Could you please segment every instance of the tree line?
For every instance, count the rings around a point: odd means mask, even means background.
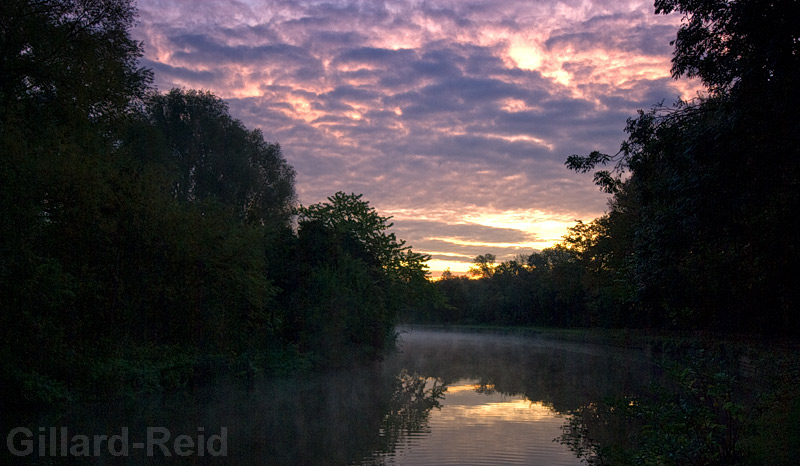
[[[618,326],[798,333],[798,202],[798,58],[797,2],[790,1],[656,0],[656,12],[685,15],[674,42],[673,75],[699,78],[707,87],[703,97],[641,112],[626,123],[628,136],[617,154],[570,155],[566,167],[581,172],[595,171],[596,184],[611,195],[607,214],[588,223],[578,222],[557,246],[497,264],[491,253],[475,258],[474,281],[447,275],[433,285],[427,280],[426,256],[413,251],[390,231],[391,223],[357,194],[337,193],[317,205],[299,206],[294,189],[294,172],[277,145],[231,116],[225,102],[208,91],[176,89],[163,93],[152,87],[152,72],[139,66],[143,45],[129,37],[136,11],[129,0],[7,0],[0,5],[0,374],[5,399],[47,403],[85,394],[128,395],[195,383],[227,370],[245,377],[378,358],[393,339],[397,318],[432,321],[575,326]]]
[[[797,308],[800,303],[798,216],[800,204],[800,131],[798,82],[800,71],[800,30],[792,20],[800,11],[796,1],[655,0],[656,14],[682,13],[683,19],[673,44],[672,77],[698,78],[706,88],[703,96],[666,106],[661,103],[627,120],[627,137],[616,154],[593,153],[567,157],[567,168],[583,173],[594,171],[594,180],[610,197],[606,214],[588,223],[578,222],[557,246],[494,266],[492,254],[475,257],[475,282],[448,276],[437,284],[452,304],[447,312],[419,316],[432,320],[492,323],[671,328],[797,334],[800,330]]]
[[[316,206],[300,206],[295,193],[295,174],[278,145],[231,116],[225,102],[208,91],[173,89],[163,94],[152,86],[152,72],[138,65],[143,45],[129,37],[136,11],[129,0],[7,0],[0,7],[0,355],[3,397],[8,400],[44,403],[91,395],[102,396],[135,395],[200,382],[223,372],[247,377],[379,358],[394,338],[395,316],[430,293],[424,255],[416,253],[390,232],[391,223],[357,194],[337,193]]]

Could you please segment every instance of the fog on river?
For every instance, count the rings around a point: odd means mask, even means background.
[[[248,384],[238,381],[130,402],[106,402],[80,406],[58,416],[46,416],[27,422],[32,432],[47,433],[50,426],[68,427],[68,441],[75,435],[118,434],[126,427],[131,442],[145,443],[148,429],[157,426],[170,433],[170,441],[181,435],[189,436],[197,445],[225,431],[225,458],[213,456],[213,449],[204,455],[178,456],[168,442],[170,457],[157,447],[149,458],[146,449],[131,449],[124,457],[91,457],[98,464],[180,464],[188,460],[202,464],[276,465],[371,464],[521,464],[566,465],[581,464],[574,454],[557,440],[570,412],[610,396],[631,395],[642,389],[659,372],[642,350],[571,342],[519,334],[473,333],[415,328],[402,329],[396,353],[367,366],[293,377],[265,379]],[[87,458],[32,456],[29,464],[85,464]]]

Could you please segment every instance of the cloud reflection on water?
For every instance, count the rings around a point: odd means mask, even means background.
[[[532,402],[523,395],[508,395],[481,384],[478,379],[462,379],[448,385],[439,409],[431,411],[424,431],[408,433],[405,439],[397,444],[395,450],[384,458],[387,464],[524,464],[577,465],[582,463],[564,446],[552,441],[561,434],[564,418],[541,402]]]

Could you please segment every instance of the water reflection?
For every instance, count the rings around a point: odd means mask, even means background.
[[[392,362],[396,366],[423,374],[439,376],[448,386],[461,379],[476,380],[478,384],[506,394],[521,394],[530,400],[542,402],[557,412],[569,412],[591,402],[598,402],[613,396],[636,394],[660,373],[641,350],[544,339],[527,336],[413,330],[402,335],[401,352]]]
[[[447,389],[440,379],[422,376],[416,373],[410,374],[406,369],[402,369],[396,378],[391,400],[389,411],[385,416],[381,431],[385,436],[394,437],[403,432],[416,432],[425,428],[432,408],[441,408],[440,400]]]
[[[560,415],[606,397],[632,393],[651,379],[652,369],[640,352],[520,337],[417,331],[403,334],[399,353],[378,364],[356,369],[301,377],[266,380],[249,387],[234,382],[142,401],[135,404],[107,403],[78,406],[68,412],[40,417],[5,419],[10,427],[25,425],[35,432],[38,426],[68,426],[71,432],[90,434],[115,434],[123,425],[129,429],[132,441],[139,441],[148,426],[166,426],[173,436],[196,433],[199,425],[212,434],[227,426],[227,457],[148,457],[138,450],[127,457],[75,458],[15,458],[17,464],[237,464],[241,465],[410,464],[581,464],[565,445],[555,442],[566,420]]]
[[[381,464],[527,464],[576,465],[582,463],[567,446],[556,441],[570,421],[559,413],[570,413],[589,402],[626,393],[635,393],[655,376],[654,368],[640,351],[538,339],[531,337],[421,331],[417,330],[403,335],[400,354],[390,363],[419,374],[434,375],[444,382],[447,389],[438,409],[429,414],[428,430],[421,435],[409,435],[397,443],[395,451],[381,457]]]
[[[412,432],[400,441],[392,453],[373,460],[370,464],[440,465],[445,464],[484,464],[488,465],[511,464],[573,465],[581,463],[565,447],[551,441],[559,435],[563,419],[542,403],[535,403],[520,395],[509,396],[491,389],[475,380],[466,379],[457,381],[448,386],[439,410],[431,412],[427,430],[416,433]]]

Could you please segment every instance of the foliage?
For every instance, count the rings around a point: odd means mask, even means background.
[[[694,349],[672,348],[680,353],[679,359],[666,359],[666,380],[652,385],[648,395],[623,397],[575,410],[558,441],[567,445],[590,464],[649,465],[685,465],[689,464],[722,465],[740,464],[743,454],[740,440],[743,433],[763,405],[746,404],[747,391],[735,374],[735,362],[724,351],[699,347]]]
[[[138,60],[142,52],[142,45],[129,37],[128,32],[136,17],[132,2],[124,0],[86,0],[82,1],[60,0],[7,0],[0,8],[2,19],[2,32],[0,36],[3,65],[0,81],[0,104],[6,118],[10,113],[35,108],[45,113],[72,111],[83,120],[89,119],[99,124],[112,122],[127,110],[136,98],[141,98],[151,78],[150,71],[138,67]]]
[[[229,116],[227,104],[209,92],[173,89],[167,94],[151,93],[147,100],[148,122],[156,129],[175,173],[173,191],[178,199],[189,202],[211,199],[232,207],[237,218],[261,225],[288,225],[295,197],[294,188],[294,172],[282,156],[279,145],[265,142],[260,130],[248,130],[241,122]]]
[[[92,346],[95,314],[103,323],[114,310],[108,281],[114,278],[107,267],[116,256],[104,256],[108,242],[107,228],[115,221],[111,203],[115,181],[120,179],[125,162],[116,157],[117,129],[124,124],[149,83],[150,72],[136,68],[141,47],[126,34],[133,21],[133,9],[129,1],[32,1],[11,0],[0,5],[0,63],[0,214],[0,309],[0,358],[4,363],[4,389],[47,401],[70,387],[69,369],[79,350]]]
[[[683,0],[655,0],[656,14],[682,13],[684,17],[676,38],[672,43],[675,47],[672,70],[673,76],[699,77],[713,93],[764,92],[764,87],[783,87],[796,82],[800,57],[799,32],[791,19],[800,13],[800,6],[792,0],[775,1],[757,0],[732,2],[721,0],[691,1]]]
[[[391,227],[390,218],[381,216],[359,195],[337,192],[325,202],[298,209],[298,254],[295,261],[300,267],[296,281],[308,288],[291,321],[292,332],[299,335],[300,340],[322,355],[342,357],[343,353],[330,350],[335,347],[348,348],[361,348],[369,358],[377,358],[394,338],[394,327],[398,314],[409,308],[422,308],[437,299],[427,279],[427,256],[415,252],[394,234],[388,231]]]
[[[348,241],[356,241],[364,250],[364,260],[373,261],[394,278],[405,281],[426,276],[428,256],[413,252],[404,240],[398,240],[395,234],[387,231],[394,225],[387,222],[392,218],[380,216],[367,202],[362,200],[363,195],[347,194],[338,191],[325,202],[298,208],[298,220],[300,224],[313,221],[320,222],[323,227],[332,231],[334,235],[348,235]]]
[[[798,32],[785,15],[797,13],[796,1],[769,2],[757,0],[734,2],[708,0],[699,2],[656,1],[656,13],[681,12],[685,17],[674,44],[673,76],[699,77],[707,87],[709,96],[667,107],[660,104],[627,121],[628,138],[614,156],[594,151],[587,156],[572,155],[566,163],[569,168],[583,173],[613,162],[614,169],[596,172],[595,181],[605,191],[613,194],[609,213],[610,227],[624,231],[624,241],[611,247],[617,257],[628,257],[613,266],[621,275],[630,277],[633,285],[626,296],[615,296],[614,301],[630,304],[640,325],[780,332],[798,332],[800,323],[792,310],[799,296],[791,267],[797,261],[796,228],[785,228],[785,219],[792,217],[798,206],[797,181],[800,174],[797,152],[800,124],[795,111],[799,95],[791,83],[798,78]]]
[[[479,278],[491,278],[495,271],[495,264],[496,256],[492,254],[486,253],[488,254],[476,256],[473,261],[473,265],[470,269],[468,273],[469,276]]]
[[[250,130],[229,114],[227,104],[210,92],[174,89],[163,95],[150,87],[151,71],[137,67],[142,45],[129,38],[136,11],[128,0],[9,0],[0,5],[0,305],[0,388],[5,399],[40,405],[78,399],[89,395],[130,397],[202,383],[225,371],[249,379],[260,373],[305,370],[315,362],[337,364],[349,353],[374,358],[392,341],[397,310],[423,302],[432,295],[426,276],[426,256],[416,253],[386,230],[391,226],[358,196],[335,195],[332,204],[308,207],[298,232],[292,230],[296,201],[293,171],[277,144],[266,142],[260,130]]]

